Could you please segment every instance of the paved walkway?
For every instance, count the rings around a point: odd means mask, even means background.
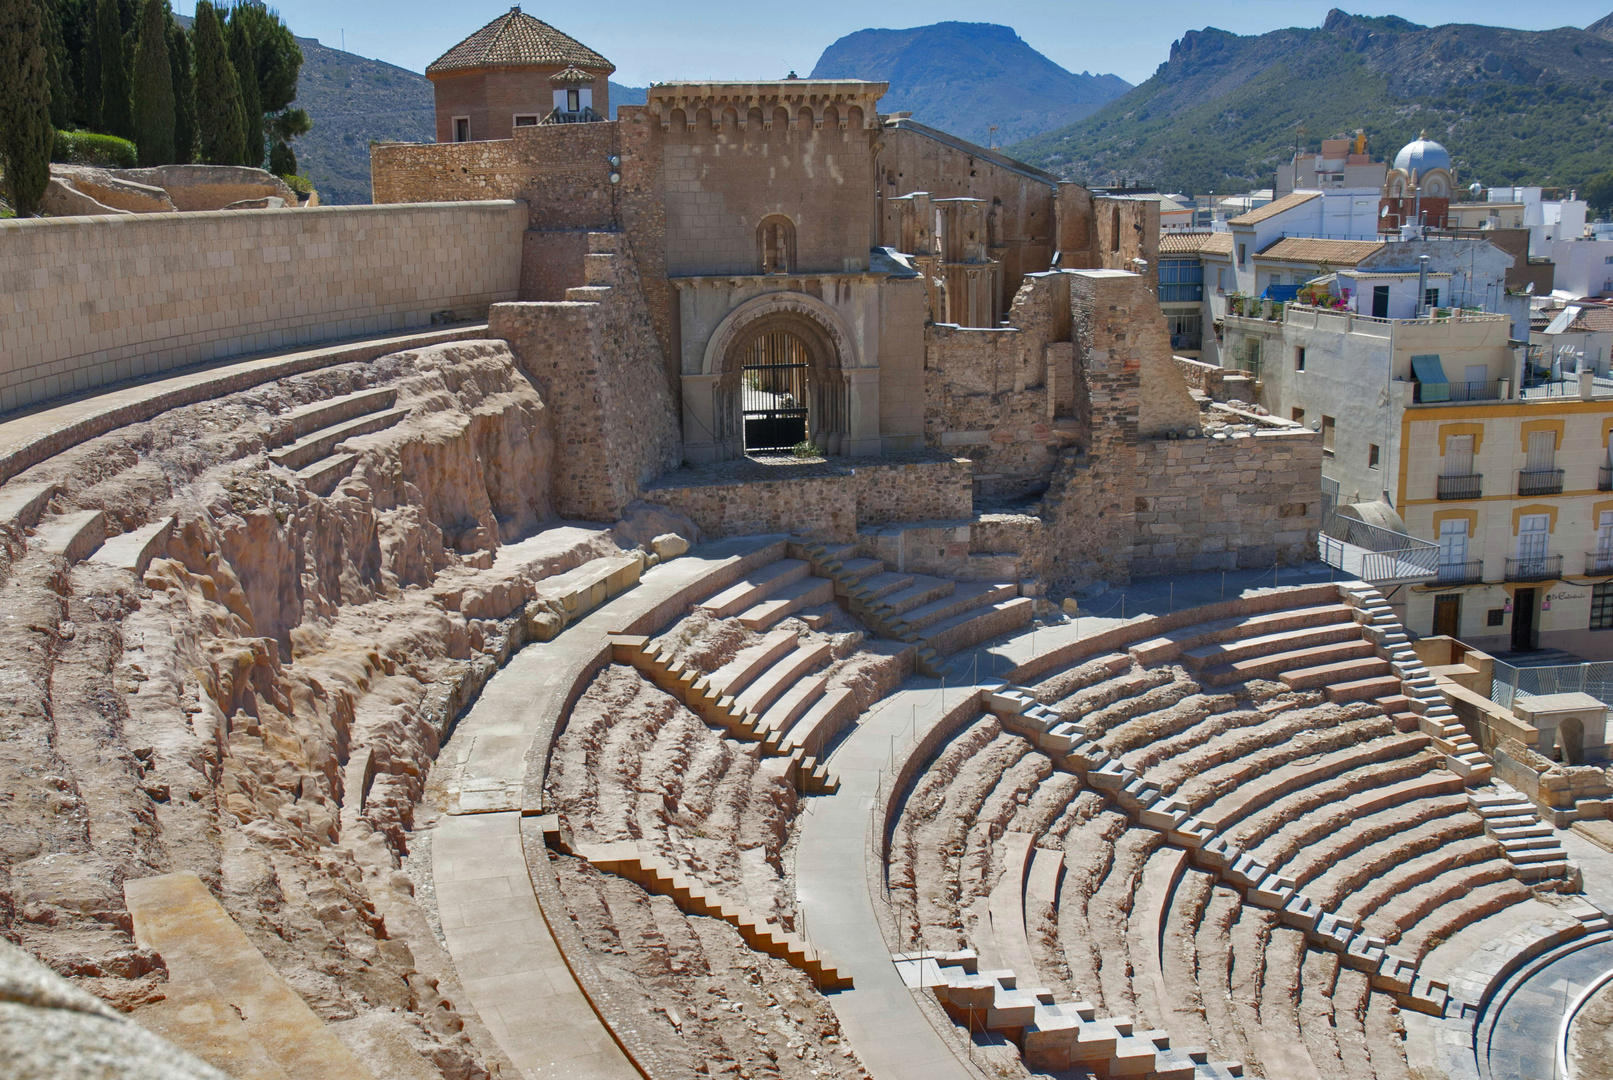
[[[729,561],[777,541],[776,537],[719,541],[645,572],[638,585],[601,606],[550,642],[526,645],[488,684],[455,729],[443,756],[460,755],[460,811],[441,818],[432,836],[432,862],[443,934],[465,992],[502,1049],[528,1080],[557,1077],[585,1080],[633,1080],[639,1076],[571,975],[545,921],[528,874],[520,833],[522,789],[534,761],[538,775],[530,781],[541,787],[542,755],[535,746],[567,708],[570,689],[608,646],[608,636],[656,610]]]
[[[828,996],[850,1044],[875,1080],[970,1080],[971,1075],[928,1020],[897,971],[876,920],[871,891],[884,883],[869,880],[871,824],[880,813],[878,792],[882,779],[888,780],[893,755],[900,757],[905,746],[934,727],[943,717],[943,695],[937,682],[914,678],[876,707],[833,753],[829,764],[841,781],[837,794],[809,799],[796,857],[797,892],[809,941],[831,953],[842,971],[853,976],[855,988]],[[975,690],[971,687],[945,691],[945,703],[950,709]]]
[[[639,1075],[593,1010],[572,977],[548,929],[528,879],[520,832],[520,811],[445,816],[434,829],[432,849],[434,880],[443,935],[465,991],[492,1035],[524,1077],[639,1080]]]
[[[486,322],[334,342],[190,368],[168,376],[100,388],[68,401],[35,407],[0,420],[0,482],[78,444],[130,424],[143,422],[167,410],[243,390],[295,374],[345,363],[366,361],[407,349],[485,336]]]

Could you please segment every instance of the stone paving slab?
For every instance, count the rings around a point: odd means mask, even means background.
[[[973,1074],[960,1062],[904,983],[880,929],[871,892],[884,884],[869,877],[883,861],[869,858],[873,823],[882,819],[880,785],[891,769],[893,740],[897,751],[941,722],[945,714],[939,684],[917,678],[878,705],[836,749],[829,762],[841,780],[837,794],[812,799],[802,827],[795,868],[798,894],[809,942],[833,952],[843,972],[852,976],[856,987],[827,997],[854,1049],[874,1080],[969,1080]],[[978,694],[973,687],[946,691],[945,707],[955,708],[965,695]]]
[[[182,1047],[240,1078],[312,1080],[366,1080],[373,1075],[320,1019],[272,967],[194,873],[184,872],[124,882],[125,895],[138,944],[162,953],[169,972],[169,1001],[136,1017]]]
[[[603,1026],[577,986],[551,936],[529,882],[522,849],[519,810],[443,817],[435,828],[432,845],[434,877],[443,934],[467,995],[493,1036],[525,1077],[597,1080],[636,1080],[639,1075]]]

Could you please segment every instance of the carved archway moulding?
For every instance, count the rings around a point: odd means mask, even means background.
[[[835,358],[823,358],[819,363],[834,363],[842,369],[861,367],[851,335],[841,318],[828,304],[808,294],[796,292],[778,292],[756,297],[739,305],[722,320],[708,342],[703,357],[701,375],[724,375],[726,358],[741,339],[752,337],[759,320],[775,325],[806,320],[818,333],[814,337],[821,335],[834,350]]]

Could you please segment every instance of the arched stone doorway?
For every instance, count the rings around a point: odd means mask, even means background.
[[[857,365],[850,339],[838,316],[817,298],[800,293],[773,293],[743,303],[723,320],[707,343],[701,374],[684,377],[685,447],[691,460],[727,460],[753,452],[786,450],[806,439],[830,455],[850,453],[858,383],[850,374]]]

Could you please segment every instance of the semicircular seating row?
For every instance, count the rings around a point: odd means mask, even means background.
[[[1034,1067],[1068,1068],[1094,1061],[1069,1019],[1104,1012],[1168,1046],[1168,1036],[1262,1066],[1267,1075],[1316,1075],[1316,1062],[1352,1063],[1345,1075],[1405,1075],[1394,1005],[1442,1016],[1452,1004],[1445,985],[1418,973],[1430,950],[1468,925],[1532,897],[1528,883],[1566,875],[1566,855],[1529,808],[1485,791],[1490,763],[1460,730],[1375,590],[1323,586],[1275,591],[1249,610],[1145,637],[1127,630],[1079,643],[1017,673],[1034,683],[993,693],[987,713],[953,737],[911,793],[897,823],[888,873],[909,952],[898,958],[913,985],[930,985],[959,1018],[1010,1034]],[[1187,1054],[1199,1076],[1221,1075],[1201,1049],[1159,1059],[1153,1074],[1173,1076]]]

